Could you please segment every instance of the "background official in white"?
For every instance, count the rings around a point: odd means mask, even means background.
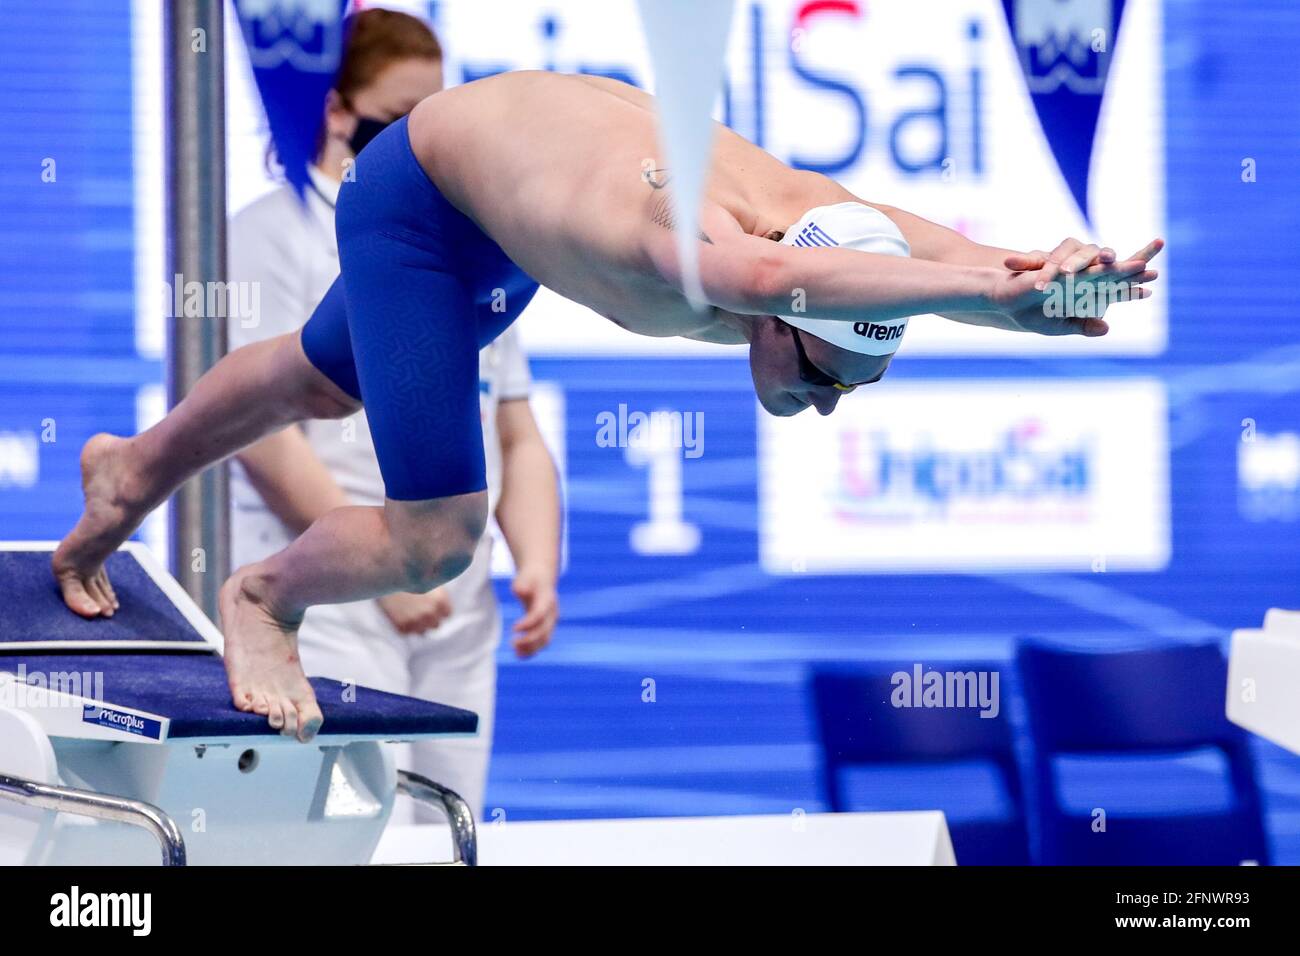
[[[229,231],[229,278],[233,283],[260,283],[260,318],[230,322],[230,349],[297,330],[306,320],[339,272],[333,205],[351,159],[374,134],[442,86],[442,54],[435,36],[421,21],[401,13],[375,9],[356,15],[336,84],[326,104],[319,153],[303,205],[287,183],[236,214]],[[456,790],[481,818],[491,744],[501,620],[490,577],[491,535],[483,536],[470,569],[452,582],[428,594],[392,594],[377,600],[311,608],[299,632],[301,658],[308,673],[466,708],[480,715],[477,738],[417,743],[402,765]],[[480,354],[480,393],[490,508],[517,564],[513,589],[525,612],[514,628],[514,649],[524,658],[549,644],[556,620],[560,514],[556,471],[527,402],[531,379],[516,329],[510,329]],[[242,453],[232,471],[232,558],[237,567],[278,551],[327,510],[346,504],[382,505],[384,489],[363,411],[347,420],[312,422],[285,430]]]

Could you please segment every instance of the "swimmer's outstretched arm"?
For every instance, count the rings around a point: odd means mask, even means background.
[[[999,270],[984,266],[962,266],[834,248],[806,249],[774,243],[767,239],[748,235],[737,227],[733,230],[709,229],[710,242],[700,244],[699,261],[702,286],[709,304],[727,311],[750,315],[787,314],[798,307],[811,318],[851,321],[882,321],[928,312],[992,309],[991,294]],[[646,230],[645,249],[661,277],[680,288],[681,279],[672,232],[656,229]]]
[[[1063,274],[1077,273],[1093,265],[1112,266],[1111,272],[1120,271],[1117,267],[1123,264],[1113,248],[1100,246],[1073,238],[1065,238],[1051,250],[1019,251],[977,243],[957,232],[899,208],[858,199],[889,217],[899,229],[908,243],[912,257],[960,265],[988,266],[1016,271],[1038,271],[1037,282],[1049,283]],[[1140,260],[1148,263],[1163,247],[1163,241],[1157,238],[1129,258],[1129,262]]]
[[[859,200],[883,213],[893,221],[908,242],[912,257],[959,265],[989,266],[1017,272],[1023,271],[1036,272],[1035,289],[1042,289],[1066,274],[1097,281],[1101,280],[1151,282],[1159,275],[1147,266],[1163,247],[1163,240],[1156,239],[1124,261],[1120,260],[1114,249],[1080,241],[1072,237],[1063,240],[1050,250],[1018,251],[976,243],[956,231],[895,207]],[[945,318],[969,324],[1000,326],[997,317],[985,312],[969,313],[942,313]]]
[[[1031,272],[1013,272],[1003,266],[896,257],[841,248],[799,248],[748,235],[724,212],[712,207],[702,216],[709,239],[700,245],[699,260],[702,285],[710,305],[746,315],[788,314],[796,307],[810,318],[844,321],[885,321],[925,313],[978,317],[979,324],[1044,334],[1104,334],[1104,322],[1045,317],[1041,310],[1049,294],[1036,288],[1037,276]],[[661,276],[681,287],[673,234],[656,228],[645,231],[644,249]],[[1116,285],[1114,302],[1150,295],[1140,284],[1154,277],[1141,272],[1122,277],[1105,276]]]

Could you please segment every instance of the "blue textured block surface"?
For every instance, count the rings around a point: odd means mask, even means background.
[[[246,736],[277,736],[264,717],[237,711],[232,705],[222,661],[215,655],[157,653],[90,654],[0,656],[0,671],[15,673],[22,666],[30,684],[35,674],[50,682],[52,675],[84,674],[81,685],[89,695],[98,675],[102,675],[103,704],[148,712],[171,720],[169,738],[196,738]],[[477,716],[470,711],[350,685],[326,678],[310,679],[325,718],[322,735],[377,735],[397,738],[435,734],[473,734],[477,729]]]
[[[64,675],[82,675],[77,685],[84,696],[100,698],[102,704],[146,712],[170,719],[169,738],[191,738],[276,736],[262,716],[236,711],[231,701],[222,659],[214,653],[193,653],[194,645],[208,646],[199,633],[154,582],[133,555],[122,551],[111,556],[106,566],[122,606],[112,618],[85,620],[66,609],[50,569],[50,551],[0,551],[0,672],[25,673],[29,685],[66,687]],[[477,728],[477,716],[469,711],[320,678],[310,679],[325,717],[322,734],[403,738],[439,734],[473,734]],[[55,646],[79,641],[102,645],[103,651],[81,647],[65,655],[18,646],[34,640]],[[113,645],[128,641],[172,643],[182,652],[115,650]]]
[[[203,642],[202,637],[151,579],[132,554],[123,551],[113,554],[107,562],[107,570],[121,606],[112,618],[84,619],[71,612],[63,602],[50,566],[51,553],[47,551],[0,552],[0,653],[4,653],[4,645],[22,642],[118,642],[122,641]]]

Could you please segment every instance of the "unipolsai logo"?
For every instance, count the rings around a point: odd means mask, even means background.
[[[1039,520],[1089,521],[1095,463],[1092,443],[1085,438],[1053,435],[1040,420],[1029,418],[1016,423],[993,435],[987,446],[973,445],[923,435],[908,445],[886,431],[847,427],[839,432],[839,480],[835,506],[840,518],[850,521],[881,521],[936,520],[984,522]]]
[[[239,0],[237,7],[247,44],[250,61],[254,69],[274,69],[287,62],[300,71],[333,74],[337,67],[341,49],[342,11],[345,0]]]
[[[1089,217],[1088,178],[1102,100],[1125,0],[1003,0],[1003,6],[1033,104],[1044,134],[1061,171],[1085,218]]]

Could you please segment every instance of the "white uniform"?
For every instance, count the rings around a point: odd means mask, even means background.
[[[495,653],[500,640],[501,619],[490,581],[491,536],[485,535],[468,570],[447,585],[454,612],[439,628],[421,635],[399,635],[374,601],[312,607],[300,628],[300,653],[307,673],[463,707],[480,715],[477,738],[415,744],[405,765],[457,791],[481,817],[493,728],[496,676]],[[305,210],[287,184],[255,202],[234,217],[229,232],[229,280],[260,283],[260,319],[249,329],[239,319],[231,320],[230,349],[301,328],[340,271],[332,216],[338,185],[314,169]],[[360,505],[382,505],[385,491],[363,411],[343,421],[310,421],[303,426],[310,445],[350,499]],[[480,353],[480,394],[490,513],[495,511],[501,488],[501,448],[495,423],[498,401],[528,398],[531,377],[513,327]],[[295,536],[268,509],[236,462],[231,475],[233,566],[259,561],[289,544]]]

